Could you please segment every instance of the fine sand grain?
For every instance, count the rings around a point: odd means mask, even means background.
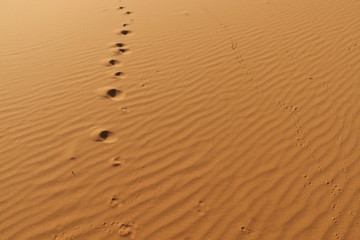
[[[122,0],[2,0],[0,12],[1,43],[0,48],[0,240],[255,240],[358,240],[360,232],[360,0],[310,0]]]

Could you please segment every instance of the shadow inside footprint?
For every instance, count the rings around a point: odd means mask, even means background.
[[[119,33],[123,35],[127,35],[132,32],[128,30],[123,30]]]
[[[112,60],[109,60],[109,64],[112,65],[114,65],[118,63],[118,61],[114,59],[110,59]]]
[[[120,203],[120,200],[118,196],[116,195],[114,195],[111,199],[109,205],[109,206],[113,208],[117,207]]]
[[[92,133],[91,131],[91,136],[93,140],[97,142],[112,143],[118,140],[117,139],[116,135],[111,131],[103,128],[96,128],[98,129],[93,129]]]
[[[114,98],[115,97],[122,92],[116,89],[111,89],[107,91],[107,95],[110,97]]]
[[[105,131],[101,131],[99,134],[99,141],[102,141],[108,139],[112,134],[113,133],[107,130],[103,130]]]
[[[134,12],[129,11],[128,10],[125,14],[129,15],[133,13]]]
[[[125,45],[122,43],[116,43],[116,45],[115,43],[116,47],[123,47]]]
[[[127,51],[129,49],[119,49],[118,51],[123,53]]]
[[[124,74],[121,72],[117,72],[113,75],[118,76],[120,76]]]
[[[118,7],[118,9],[125,9],[123,8],[125,7],[122,6]]]
[[[115,101],[119,101],[124,99],[126,94],[121,90],[118,89],[114,87],[103,87],[101,88],[96,90],[96,93],[103,98],[107,99],[111,99]],[[120,74],[121,76],[121,73]]]

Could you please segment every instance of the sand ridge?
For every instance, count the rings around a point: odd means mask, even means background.
[[[65,0],[60,2],[15,0],[6,2],[0,14],[4,32],[0,54],[1,71],[0,106],[0,151],[2,162],[0,169],[0,238],[12,240],[25,239],[147,239],[179,239],[183,240],[222,239],[357,239],[360,234],[359,220],[360,182],[360,87],[360,18],[358,1],[287,1],[279,0],[231,1],[198,0],[194,1],[135,0],[75,1]]]

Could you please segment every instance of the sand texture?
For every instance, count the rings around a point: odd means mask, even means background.
[[[0,240],[294,240],[360,240],[360,0],[141,0],[2,0],[0,12],[0,162]]]

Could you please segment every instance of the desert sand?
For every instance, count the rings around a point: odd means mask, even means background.
[[[146,0],[60,0],[3,0],[0,11],[1,41],[0,50],[0,83],[0,240],[198,240],[314,240],[360,240],[360,0],[299,1],[291,0]]]

